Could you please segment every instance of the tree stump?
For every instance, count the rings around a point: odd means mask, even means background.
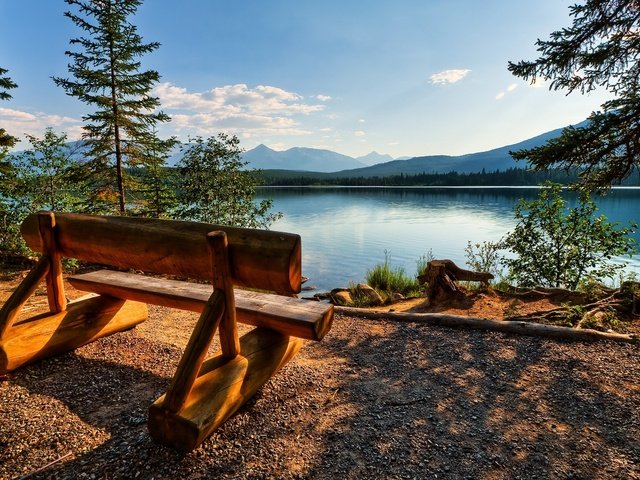
[[[458,295],[463,295],[455,281],[475,281],[487,284],[495,276],[486,272],[477,272],[459,268],[453,261],[446,259],[441,260],[433,260],[428,263],[425,273],[418,277],[420,284],[428,284],[427,295],[430,301],[436,301]]]

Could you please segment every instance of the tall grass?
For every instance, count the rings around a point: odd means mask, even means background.
[[[389,296],[394,293],[400,293],[405,296],[412,296],[419,295],[421,288],[416,278],[406,274],[404,268],[400,267],[392,267],[390,260],[390,253],[386,250],[384,263],[375,265],[373,268],[367,271],[366,276],[367,283],[376,290],[384,292]]]

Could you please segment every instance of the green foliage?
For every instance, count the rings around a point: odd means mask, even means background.
[[[71,158],[73,153],[66,145],[66,134],[57,134],[48,127],[43,138],[27,135],[31,147],[20,154],[8,156],[7,168],[0,173],[0,219],[3,228],[0,234],[0,248],[5,255],[11,256],[24,255],[27,251],[19,233],[19,225],[28,214],[41,210],[70,211],[77,210],[82,193],[82,183],[75,180],[74,172],[78,166]]]
[[[6,76],[8,70],[0,67],[0,100],[9,100],[13,96],[7,91],[12,89],[17,88],[17,85],[10,77]]]
[[[620,318],[617,312],[611,308],[607,308],[603,311],[600,311],[593,314],[586,314],[581,322],[580,328],[591,329],[602,331],[612,330],[621,333],[625,333],[627,329],[626,325]]]
[[[419,277],[425,274],[429,263],[434,259],[433,252],[431,248],[427,253],[423,254],[416,262],[416,277]]]
[[[551,80],[549,89],[585,93],[603,87],[614,97],[601,105],[602,110],[592,113],[587,126],[579,128],[570,127],[564,130],[561,136],[540,147],[511,153],[517,159],[526,159],[538,170],[558,167],[570,169],[577,167],[581,170],[580,184],[585,189],[605,189],[618,182],[640,168],[640,144],[636,141],[640,136],[640,84],[638,80],[640,73],[640,34],[640,19],[636,0],[585,0],[569,8],[573,18],[571,26],[552,33],[549,40],[538,40],[536,44],[540,57],[533,61],[510,62],[508,68],[515,75],[534,82]]]
[[[7,133],[5,129],[0,128],[0,176],[2,170],[6,170],[8,168],[2,163],[9,149],[14,146],[17,141],[17,139]],[[12,81],[10,77],[6,76],[7,70],[0,67],[0,100],[7,100],[12,98],[10,93],[7,91],[18,87],[16,83]]]
[[[169,168],[165,166],[171,150],[178,142],[174,137],[167,140],[157,140],[145,145],[145,150],[141,152],[143,156],[142,166],[137,168],[138,172],[134,177],[138,179],[134,193],[138,198],[136,214],[154,218],[164,218],[170,216],[177,203],[177,197],[176,190],[178,185],[176,177]]]
[[[635,241],[628,235],[633,231],[631,227],[618,228],[616,224],[609,223],[604,216],[594,216],[596,209],[595,203],[584,193],[580,198],[579,204],[575,208],[567,209],[565,202],[561,195],[561,186],[556,184],[548,184],[540,192],[537,199],[530,201],[521,200],[514,208],[514,213],[517,224],[514,230],[506,235],[500,246],[512,253],[501,260],[509,269],[509,276],[522,287],[548,286],[575,289],[582,279],[588,274],[597,278],[612,278],[624,265],[610,263],[611,257],[632,254],[636,251]]]
[[[279,213],[269,213],[273,201],[265,200],[258,204],[254,202],[257,182],[255,172],[244,170],[246,163],[241,158],[242,149],[236,136],[231,137],[222,133],[215,137],[210,137],[205,140],[200,137],[191,140],[179,163],[180,179],[178,194],[179,205],[176,214],[179,218],[210,223],[254,228],[267,227],[282,215]]]
[[[576,287],[576,291],[583,293],[586,297],[587,301],[592,302],[597,300],[605,296],[606,292],[606,288],[600,280],[591,274],[587,274],[579,281]]]
[[[469,240],[465,249],[466,262],[470,269],[479,272],[485,272],[493,274],[497,278],[501,277],[502,268],[501,267],[501,257],[500,252],[501,246],[501,242],[492,242],[488,241],[472,244]]]
[[[392,267],[390,260],[390,253],[385,250],[385,259],[384,263],[376,265],[366,273],[366,280],[368,285],[380,292],[385,292],[388,296],[394,293],[400,293],[406,296],[414,296],[420,293],[421,287],[415,277],[411,277],[406,274],[404,268],[400,267]]]
[[[154,70],[140,71],[140,57],[159,48],[158,42],[144,43],[135,26],[128,21],[142,2],[138,0],[65,0],[68,4],[77,8],[77,13],[66,11],[65,16],[87,33],[87,37],[73,38],[70,45],[81,47],[79,51],[66,51],[72,62],[69,66],[70,79],[54,77],[54,82],[72,96],[97,109],[83,118],[85,122],[83,137],[89,146],[91,161],[85,164],[91,195],[88,203],[94,212],[110,211],[124,213],[129,203],[125,196],[125,189],[136,188],[131,179],[125,179],[124,168],[149,164],[149,152],[159,149],[154,129],[157,122],[166,122],[170,118],[161,111],[156,111],[160,104],[158,98],[149,94],[161,76]]]
[[[559,322],[561,326],[564,326],[573,328],[582,320],[585,315],[586,311],[582,305],[572,305],[564,304],[561,306],[567,309],[563,317]]]

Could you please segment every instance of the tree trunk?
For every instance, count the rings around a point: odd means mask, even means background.
[[[463,295],[455,281],[478,281],[486,284],[490,280],[494,278],[492,274],[484,272],[476,272],[459,268],[453,261],[446,259],[442,260],[434,260],[428,263],[425,273],[418,277],[419,283],[428,285],[427,294],[430,301],[438,301],[444,299],[449,299],[453,296],[458,295]]]

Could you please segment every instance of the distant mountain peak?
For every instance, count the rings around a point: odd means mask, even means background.
[[[260,144],[253,149],[253,150],[258,151],[264,151],[275,152],[277,151],[273,149],[264,144]]]
[[[275,151],[264,145],[259,145],[243,154],[243,160],[248,163],[248,168],[267,169],[279,169],[303,171],[331,172],[340,170],[360,168],[367,166],[366,164],[346,155],[340,154],[329,150],[305,147],[293,147],[284,151]]]
[[[375,151],[373,151],[368,154],[355,159],[368,166],[374,165],[380,163],[388,162],[393,160],[393,157],[387,154],[381,154]]]

